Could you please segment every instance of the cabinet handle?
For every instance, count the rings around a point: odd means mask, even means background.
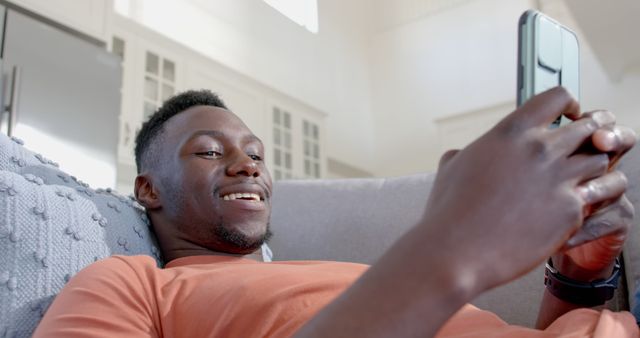
[[[124,136],[123,145],[126,146],[129,144],[131,131],[130,128],[129,124],[130,123],[126,122],[124,124]]]
[[[19,94],[19,90],[21,74],[21,67],[17,66],[13,66],[12,73],[12,80],[10,94],[10,100],[9,104],[5,108],[5,112],[8,112],[9,115],[8,120],[8,128],[7,132],[8,136],[13,136],[13,134],[17,120],[18,110]]]

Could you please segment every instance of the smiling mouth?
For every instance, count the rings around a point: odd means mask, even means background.
[[[264,200],[259,194],[253,193],[233,193],[222,196],[222,199],[225,201],[242,200],[258,202],[264,201]]]

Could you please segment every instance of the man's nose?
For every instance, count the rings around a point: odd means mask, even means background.
[[[231,176],[235,176],[242,175],[256,177],[260,176],[260,170],[258,165],[254,159],[247,155],[242,152],[233,157],[232,162],[228,165],[227,170],[227,175]]]

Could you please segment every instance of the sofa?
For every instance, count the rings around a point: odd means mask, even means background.
[[[149,221],[143,209],[132,196],[124,196],[111,189],[94,189],[58,167],[54,161],[27,149],[22,141],[0,133],[0,337],[29,337],[59,291],[73,275],[92,262],[113,255],[148,255],[154,257],[160,267],[163,263]],[[435,174],[420,174],[407,177],[328,180],[292,180],[275,182],[271,226],[275,236],[262,251],[265,260],[327,260],[374,263],[391,244],[419,220],[424,210]],[[472,302],[478,306],[495,312],[509,323],[530,326],[534,323],[543,289],[543,266],[516,281],[488,292]],[[624,254],[625,277],[618,294],[607,306],[614,309],[627,309],[635,304],[633,293],[639,280],[640,244],[638,231],[634,228]],[[640,157],[633,155],[621,165],[633,177],[640,175]],[[640,189],[631,178],[630,197],[636,206],[640,200],[636,195]]]

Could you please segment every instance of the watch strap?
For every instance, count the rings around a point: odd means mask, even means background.
[[[612,299],[617,288],[619,279],[621,274],[621,266],[620,261],[617,257],[611,277],[590,282],[585,282],[574,280],[560,274],[558,270],[554,268],[550,257],[546,265],[545,274],[545,284],[550,293],[562,300],[575,304],[592,307],[602,305],[608,300]]]

